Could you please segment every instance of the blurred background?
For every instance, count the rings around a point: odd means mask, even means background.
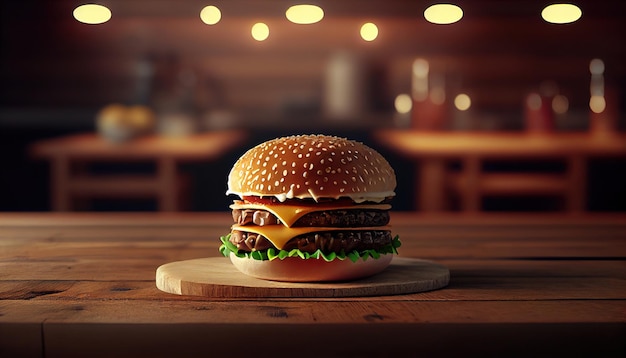
[[[364,142],[384,154],[399,174],[395,210],[419,210],[420,162],[380,139],[379,131],[507,134],[514,133],[541,133],[546,140],[559,133],[603,133],[596,141],[610,141],[615,149],[609,156],[597,155],[585,162],[584,211],[626,211],[626,155],[623,143],[626,78],[626,1],[576,1],[581,14],[554,24],[541,17],[547,1],[455,1],[461,18],[444,19],[440,25],[424,18],[433,1],[375,0],[310,1],[323,11],[323,18],[310,24],[297,24],[286,18],[286,10],[296,3],[285,0],[174,1],[162,0],[105,0],[96,2],[111,11],[101,20],[80,19],[79,1],[10,0],[1,2],[0,125],[0,211],[53,211],[51,187],[51,161],[32,151],[43,140],[91,132],[113,145],[127,145],[143,136],[160,136],[182,140],[201,134],[235,130],[246,136],[215,158],[179,164],[177,169],[190,177],[185,211],[224,211],[232,199],[225,196],[227,172],[244,150],[265,140],[284,135],[316,133],[339,135]],[[563,198],[528,195],[484,197],[481,211],[561,211]],[[81,210],[110,211],[160,210],[155,198],[110,200],[104,195],[81,206]],[[482,171],[532,169],[543,173],[567,170],[562,162],[529,159],[519,162],[482,163]],[[93,174],[116,172],[148,173],[155,170],[155,163],[124,162],[90,164]],[[117,122],[131,121],[130,108],[134,108],[139,129],[129,126],[116,130]],[[449,210],[461,210],[452,198],[446,206]],[[453,160],[445,164],[453,170],[463,163]]]

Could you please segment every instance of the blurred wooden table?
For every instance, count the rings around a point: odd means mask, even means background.
[[[52,209],[56,211],[70,211],[74,208],[73,199],[77,197],[87,198],[94,197],[156,197],[161,211],[178,211],[180,207],[182,182],[179,176],[178,166],[180,162],[217,160],[222,155],[242,144],[246,137],[243,131],[218,131],[182,137],[146,136],[122,143],[111,143],[93,132],[40,141],[33,144],[31,149],[34,156],[50,160],[51,176]],[[132,162],[145,161],[155,163],[156,169],[153,174],[117,174],[97,175],[78,170],[80,166],[84,166],[95,162]]]
[[[418,178],[416,189],[416,202],[419,209],[425,211],[439,211],[446,210],[445,192],[448,185],[460,192],[462,210],[470,212],[480,211],[482,195],[504,195],[555,194],[565,198],[565,210],[571,212],[582,212],[586,209],[587,163],[589,158],[626,157],[626,135],[622,134],[599,136],[593,136],[587,133],[562,133],[536,134],[504,132],[428,132],[409,130],[381,130],[374,133],[375,139],[381,144],[415,161]],[[519,161],[563,160],[566,168],[565,173],[487,173],[483,171],[483,164],[490,160]],[[461,173],[455,176],[450,175],[446,167],[451,160],[459,160],[462,166]]]
[[[431,216],[395,212],[392,217],[393,230],[403,238],[400,256],[434,260],[452,271],[449,287],[425,293],[392,296],[314,299],[280,298],[242,299],[187,297],[163,293],[155,287],[155,269],[163,263],[218,255],[218,237],[229,231],[230,213],[89,214],[85,213],[15,214],[0,214],[0,357],[92,357],[249,356],[417,356],[624,356],[626,325],[626,216],[510,216],[481,214],[474,217],[449,215]]]

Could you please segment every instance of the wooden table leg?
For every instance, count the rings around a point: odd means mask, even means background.
[[[159,186],[159,209],[162,211],[178,211],[178,191],[177,180],[176,163],[174,159],[169,157],[160,158],[157,164],[158,166],[157,171]]]
[[[461,209],[466,212],[477,212],[481,210],[482,202],[482,197],[479,185],[480,181],[480,177],[482,170],[481,166],[482,164],[479,158],[473,157],[468,157],[463,162],[463,169],[465,181],[465,185],[463,187],[461,195]]]
[[[65,156],[56,156],[50,161],[51,169],[51,200],[52,210],[57,211],[69,211],[72,209],[68,183],[70,175],[70,166],[69,159]]]
[[[445,198],[445,160],[438,158],[426,158],[421,160],[420,165],[417,166],[419,182],[416,190],[418,207],[421,211],[430,212],[442,211],[446,209]]]
[[[586,198],[587,192],[586,188],[587,182],[587,159],[580,155],[575,155],[568,158],[567,178],[568,182],[568,188],[566,202],[566,210],[572,213],[579,213],[585,211],[586,207]]]

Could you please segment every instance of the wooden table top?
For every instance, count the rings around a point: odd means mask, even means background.
[[[473,356],[623,356],[626,325],[626,218],[623,214],[586,216],[488,214],[471,216],[392,213],[393,230],[402,237],[401,257],[431,260],[449,267],[451,278],[448,288],[416,294],[347,298],[284,298],[242,299],[181,296],[160,292],[155,285],[155,269],[166,262],[218,256],[218,237],[229,231],[230,213],[128,214],[63,213],[20,214],[4,213],[0,215],[0,356],[66,357],[71,356],[240,356],[418,356],[466,355]]]
[[[561,156],[573,154],[595,156],[626,156],[626,133],[616,133],[612,135],[595,135],[585,132],[560,132],[541,134],[536,134],[521,132],[428,132],[412,130],[400,130],[386,129],[374,132],[374,137],[381,143],[410,157],[441,156],[460,156],[477,155],[489,157],[527,157],[531,158]]]
[[[49,139],[44,140],[34,143],[31,149],[33,155],[46,158],[60,156],[66,156],[71,158],[102,159],[112,160],[143,159],[152,159],[166,156],[175,158],[179,160],[202,160],[215,158],[232,149],[242,144],[247,135],[244,131],[236,130],[225,130],[221,131],[214,131],[179,137],[172,137],[153,135],[135,138],[127,142],[115,143],[107,140],[96,133],[84,133]]]

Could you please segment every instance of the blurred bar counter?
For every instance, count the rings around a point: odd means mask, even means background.
[[[417,207],[424,211],[442,211],[448,209],[448,192],[454,192],[459,196],[461,210],[467,212],[481,211],[482,198],[489,195],[499,196],[547,195],[561,197],[564,201],[563,210],[574,213],[585,211],[588,193],[588,159],[599,158],[626,157],[626,135],[614,133],[600,136],[584,133],[547,133],[543,134],[490,132],[424,132],[420,131],[383,129],[374,132],[374,138],[379,145],[386,147],[414,161],[417,173],[416,187],[415,191]],[[536,172],[518,170],[499,172],[487,172],[484,165],[490,161],[511,162],[532,162],[553,161],[562,162],[562,171]],[[451,162],[458,162],[460,168],[456,170],[451,169]]]
[[[98,197],[117,198],[140,197],[156,197],[160,211],[178,211],[185,206],[186,198],[183,193],[186,186],[186,180],[179,172],[178,167],[180,163],[193,161],[198,162],[219,160],[222,155],[240,146],[247,137],[245,131],[230,130],[226,131],[216,131],[182,137],[146,136],[119,143],[113,143],[94,133],[85,133],[44,140],[33,143],[31,150],[33,156],[49,160],[51,173],[51,206],[54,211],[70,211],[77,208],[77,201]],[[155,171],[149,174],[100,174],[89,172],[89,165],[96,162],[137,162],[144,161],[154,163]]]

